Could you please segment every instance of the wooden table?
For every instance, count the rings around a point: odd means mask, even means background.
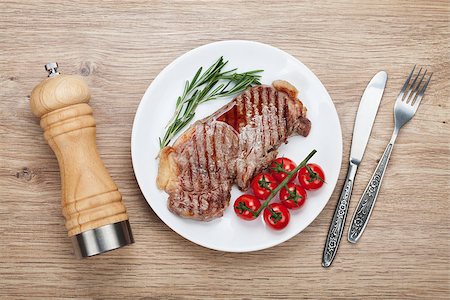
[[[341,3],[314,1],[310,3],[249,1],[238,3],[186,1],[102,1],[92,5],[87,1],[1,1],[0,18],[0,298],[119,298],[171,299],[286,298],[392,298],[445,299],[449,293],[449,170],[449,1],[345,1]],[[206,43],[227,39],[249,39],[271,44],[290,53],[302,61],[319,77],[330,93],[340,117],[344,143],[344,160],[337,188],[325,209],[304,232],[282,245],[254,253],[238,254],[217,252],[200,247],[180,237],[159,220],[146,203],[134,178],[130,154],[130,137],[135,111],[145,90],[162,68],[184,52]],[[60,180],[56,159],[44,139],[37,120],[30,111],[29,100],[31,89],[46,76],[43,65],[51,61],[59,61],[61,73],[84,75],[92,90],[92,104],[97,122],[99,151],[122,193],[129,212],[136,242],[133,246],[86,260],[75,260],[60,211]],[[393,126],[393,101],[414,63],[426,66],[435,73],[417,115],[401,132],[370,224],[361,241],[353,246],[344,240],[332,268],[324,269],[320,264],[325,237],[345,174],[354,120],[361,94],[370,78],[381,69],[388,71],[389,79],[363,162],[360,167],[350,210],[351,214],[390,136]]]

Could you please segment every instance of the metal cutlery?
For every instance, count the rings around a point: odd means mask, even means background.
[[[376,74],[369,83],[365,90],[360,102],[354,127],[349,166],[346,179],[331,222],[324,249],[322,261],[322,266],[326,267],[330,266],[336,254],[342,235],[348,210],[348,207],[351,196],[354,181],[358,166],[362,159],[377,112],[385,87],[387,79],[387,72],[381,71]]]
[[[414,66],[396,100],[394,108],[394,116],[395,124],[393,133],[391,139],[382,156],[369,183],[364,191],[353,216],[348,233],[348,242],[355,243],[358,241],[367,225],[369,219],[375,204],[388,163],[395,141],[399,132],[403,125],[410,121],[415,114],[420,104],[426,89],[431,79],[432,74],[429,75],[428,80],[424,81],[427,71],[426,69],[421,77],[422,67],[419,71],[412,82],[411,82],[416,66]]]

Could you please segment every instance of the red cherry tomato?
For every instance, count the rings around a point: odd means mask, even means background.
[[[308,164],[304,167],[299,170],[298,177],[299,183],[307,190],[312,190],[317,189],[321,187],[325,181],[325,177],[324,172],[320,166],[316,164],[312,163],[314,164]]]
[[[272,191],[273,190],[278,186],[278,182],[268,173],[261,173],[256,176],[253,179],[251,183],[251,187],[255,196],[259,199],[264,200],[266,200]]]
[[[305,203],[307,196],[306,192],[303,187],[299,185],[291,183],[287,183],[287,190],[286,188],[282,188],[280,192],[280,199],[281,203],[285,205],[287,208],[295,210],[296,209],[300,208]]]
[[[287,158],[281,157],[282,158],[278,158],[273,161],[269,168],[271,171],[270,175],[271,174],[278,182],[282,182],[287,176],[287,172],[291,172],[295,169],[296,165],[293,161]],[[294,175],[289,181],[289,182],[293,182],[295,180],[296,176]]]
[[[281,230],[285,228],[288,224],[290,219],[290,214],[288,210],[283,204],[279,203],[272,203],[266,208],[265,208],[263,216],[264,218],[265,223],[271,228],[277,230]]]
[[[252,195],[247,195],[245,194],[236,199],[236,200],[234,204],[234,210],[236,214],[236,215],[244,220],[253,220],[257,217],[252,213],[257,211],[261,206],[260,202],[256,197]]]

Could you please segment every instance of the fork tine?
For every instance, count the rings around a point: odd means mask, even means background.
[[[416,111],[423,97],[425,91],[430,81],[433,74],[434,73],[431,73],[428,79],[425,83],[421,90],[420,91],[415,102],[413,106],[415,110]]]
[[[407,93],[405,97],[404,96],[404,100],[406,103],[410,103],[412,99],[409,99],[409,97],[411,93],[415,88],[415,85],[421,73],[422,69],[422,66],[419,70],[418,74],[417,74],[409,88]]]
[[[427,74],[427,70],[425,70],[425,71],[416,87],[414,89],[413,93],[411,97],[411,101],[410,103],[412,106],[415,102],[414,100],[418,91],[419,91],[419,87],[420,87],[425,76]]]
[[[401,100],[403,97],[405,91],[413,74],[416,67],[416,65],[414,65],[414,66],[404,85],[399,94],[397,97],[397,101],[398,100],[402,101]]]

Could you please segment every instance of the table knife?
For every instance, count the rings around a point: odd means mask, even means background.
[[[330,226],[324,249],[322,261],[322,266],[326,268],[330,266],[337,252],[342,235],[344,227],[357,169],[362,159],[378,109],[385,87],[387,79],[387,73],[381,70],[371,79],[362,96],[357,113],[354,126],[348,171],[341,194],[337,203],[336,208]]]

